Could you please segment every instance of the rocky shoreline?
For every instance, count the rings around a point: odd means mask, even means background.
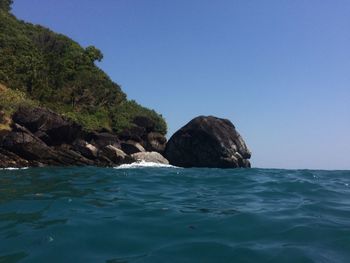
[[[45,108],[28,108],[20,107],[12,116],[10,129],[0,130],[0,168],[10,168],[56,166],[92,166],[113,167],[139,161],[143,161],[174,165],[182,167],[210,167],[227,168],[250,167],[249,159],[251,154],[242,138],[230,121],[209,116],[209,117],[200,116],[191,121],[172,136],[169,141],[162,134],[155,132],[155,123],[147,117],[139,116],[133,120],[133,127],[125,130],[118,135],[106,130],[94,131],[86,131],[78,124],[65,117]]]

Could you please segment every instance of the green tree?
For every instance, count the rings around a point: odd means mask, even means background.
[[[3,11],[9,12],[11,9],[11,5],[13,4],[13,0],[0,0],[0,10],[5,10]]]
[[[85,54],[90,58],[91,62],[100,61],[98,62],[102,61],[103,57],[103,55],[101,51],[95,47],[94,46],[90,46],[85,49]]]
[[[22,92],[28,99],[53,110],[71,117],[88,129],[108,128],[118,132],[133,125],[134,116],[146,116],[155,121],[157,132],[166,133],[166,124],[162,116],[152,110],[145,108],[133,101],[128,100],[126,95],[118,84],[112,81],[109,76],[98,67],[94,62],[103,60],[103,53],[94,46],[83,47],[73,40],[61,34],[56,33],[47,28],[19,20],[9,12],[13,0],[0,0],[0,83],[5,84],[10,90]]]

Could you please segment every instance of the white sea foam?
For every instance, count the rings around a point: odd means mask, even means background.
[[[166,164],[162,164],[153,162],[139,161],[140,162],[136,162],[129,164],[124,164],[117,167],[113,167],[116,169],[127,169],[144,168],[178,168],[178,167]]]
[[[13,167],[10,167],[6,168],[0,168],[0,170],[24,170],[30,168],[28,167],[17,168]]]

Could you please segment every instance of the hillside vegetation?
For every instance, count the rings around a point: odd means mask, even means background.
[[[48,29],[39,25],[35,25],[18,20],[10,13],[12,0],[0,0],[0,82],[27,100],[41,105],[66,115],[80,123],[87,129],[97,129],[106,128],[118,132],[130,127],[135,116],[147,116],[155,121],[157,131],[163,134],[167,132],[166,124],[162,116],[151,110],[141,106],[134,101],[129,100],[118,84],[114,83],[101,69],[96,66],[94,62],[103,60],[102,52],[93,46],[82,48],[78,43],[63,35],[55,33]]]
[[[38,106],[38,103],[28,98],[25,93],[20,91],[16,90],[9,89],[4,86],[0,84],[0,130],[9,130],[10,128],[11,120],[11,116],[14,112],[16,110],[21,106],[29,107],[33,107]]]

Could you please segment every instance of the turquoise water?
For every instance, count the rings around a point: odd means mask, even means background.
[[[24,170],[0,170],[0,262],[102,262],[115,263],[138,262],[305,262],[350,262],[350,171],[277,170],[257,169],[238,170],[151,168],[135,169],[77,168],[35,168]]]

